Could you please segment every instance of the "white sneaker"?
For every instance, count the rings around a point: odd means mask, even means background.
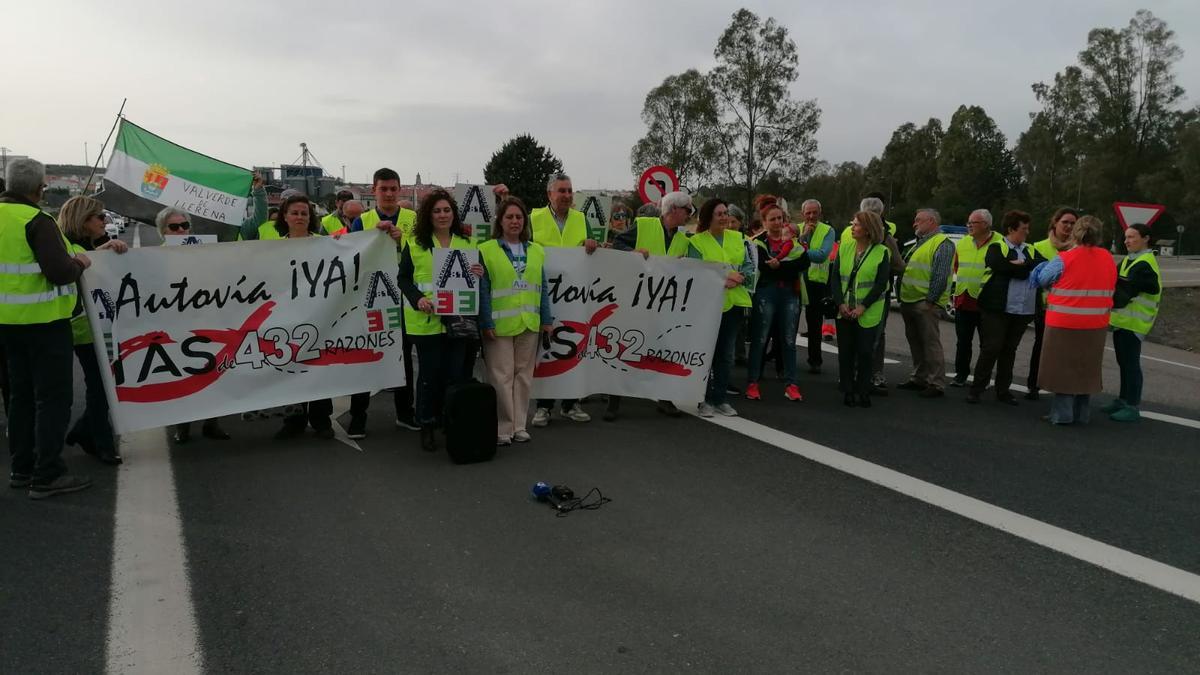
[[[729,417],[734,417],[738,416],[738,412],[732,406],[727,403],[723,403],[715,407],[715,410],[718,414]]]
[[[697,408],[699,416],[703,418],[712,418],[714,415],[714,407],[704,401],[698,404]]]
[[[550,413],[549,409],[540,407],[536,409],[531,422],[532,426],[537,427],[543,427],[547,426],[550,420]]]
[[[577,403],[569,409],[561,411],[564,418],[577,422],[589,422],[591,419],[590,415],[583,411],[580,405]]]
[[[508,446],[512,445],[512,438],[508,436],[498,436],[497,441],[497,446],[501,447]]]
[[[526,431],[522,430],[515,433],[513,436],[512,440],[520,443],[529,442],[531,438],[530,434]]]

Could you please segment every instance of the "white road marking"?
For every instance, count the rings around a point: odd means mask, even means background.
[[[1191,428],[1200,429],[1200,421],[1175,416],[1163,413],[1143,410],[1139,409],[1141,417]],[[1023,392],[1029,391],[1026,386],[1013,383],[1009,388]],[[946,378],[954,378],[954,373],[947,373]],[[968,376],[968,381],[973,382],[973,376]],[[989,387],[993,384],[989,381]]]
[[[108,673],[200,673],[204,669],[198,638],[172,468],[164,431],[160,429],[121,436],[122,453],[126,461],[118,470],[106,669]]]
[[[1186,364],[1168,360],[1150,356],[1144,354],[1140,356],[1143,359],[1149,360],[1189,369],[1200,370],[1200,367],[1194,365]],[[1106,351],[1115,352],[1115,350],[1111,347],[1105,346]]]
[[[839,353],[837,347],[833,344],[827,343],[822,340],[821,347],[822,352],[835,354]],[[803,347],[807,347],[807,338],[797,334],[796,345]],[[899,364],[899,361],[884,357],[884,364],[891,365]]]
[[[334,400],[334,409],[331,418],[336,440],[337,440],[363,453],[363,450],[357,442],[349,438],[347,432],[337,420],[350,409],[350,397],[339,397]]]
[[[812,461],[859,478],[1109,571],[1200,604],[1200,576],[970,497],[739,417],[731,418],[718,416],[705,420]],[[694,407],[689,406],[688,411],[695,415]]]

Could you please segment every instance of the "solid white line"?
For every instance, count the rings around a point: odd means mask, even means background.
[[[1144,354],[1140,356],[1143,359],[1149,360],[1185,368],[1196,370],[1200,370],[1200,367],[1194,365],[1186,364],[1168,360],[1150,356]],[[1111,347],[1106,346],[1105,349],[1111,352],[1115,352],[1115,350]]]
[[[1134,580],[1200,604],[1200,576],[958,493],[742,418],[729,418],[717,416],[707,421],[829,467],[1069,556]]]
[[[828,353],[837,354],[838,350],[836,346],[832,344],[826,343],[822,339],[821,346],[821,351]],[[797,346],[807,347],[807,338],[797,335],[796,342]],[[894,365],[899,363],[899,361],[884,357],[884,363],[890,365]]]
[[[125,462],[118,470],[106,669],[108,673],[200,673],[204,669],[199,645],[172,469],[163,430],[159,429],[121,436],[121,447]]]
[[[1192,428],[1200,429],[1200,421],[1175,416],[1151,411],[1139,410],[1141,417]],[[1028,392],[1027,386],[1012,383],[1009,388],[1019,391]],[[954,378],[954,373],[947,373],[946,378]],[[973,375],[968,377],[968,381],[973,382]]]

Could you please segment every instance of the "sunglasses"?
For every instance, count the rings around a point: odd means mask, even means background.
[[[181,230],[186,231],[190,229],[190,222],[186,221],[180,223],[172,223],[167,225],[168,230],[177,231]]]
[[[625,220],[628,218],[628,214],[622,213],[614,213],[611,218],[613,220]]]

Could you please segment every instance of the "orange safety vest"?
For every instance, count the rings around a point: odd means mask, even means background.
[[[1117,268],[1110,253],[1103,248],[1091,246],[1078,246],[1070,250],[1060,253],[1064,268],[1061,277],[1048,292],[1046,303],[1046,325],[1060,328],[1082,330],[1107,328],[1113,303],[1112,298],[1117,278]]]

